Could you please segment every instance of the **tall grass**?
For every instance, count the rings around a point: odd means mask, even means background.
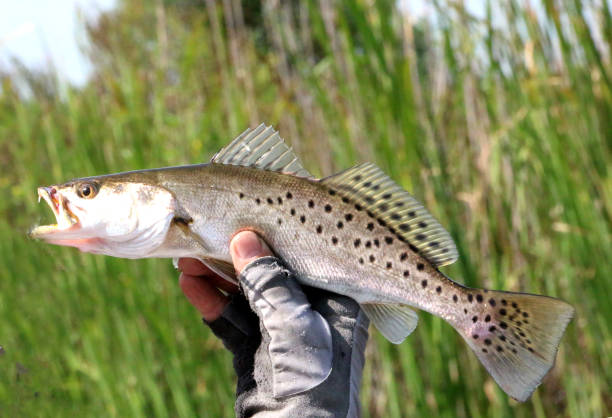
[[[36,203],[36,187],[86,175],[203,161],[244,128],[263,121],[275,125],[317,175],[325,175],[365,160],[375,161],[418,198],[448,227],[462,256],[444,272],[468,285],[557,296],[573,304],[578,312],[562,342],[555,368],[529,401],[519,405],[501,392],[451,326],[424,313],[417,331],[400,347],[389,344],[373,330],[362,392],[365,416],[607,416],[612,412],[612,307],[610,146],[612,142],[612,18],[608,1],[544,1],[534,6],[516,1],[486,3],[485,16],[473,16],[458,2],[437,0],[429,17],[415,22],[392,2],[338,1],[301,2],[208,0],[203,3],[130,1],[86,26],[95,74],[83,89],[63,85],[54,74],[3,74],[0,79],[0,344],[0,416],[232,416],[234,377],[229,355],[199,322],[196,314],[179,293],[175,272],[167,260],[131,261],[84,254],[31,241],[25,235],[32,225],[49,219],[48,209]]]

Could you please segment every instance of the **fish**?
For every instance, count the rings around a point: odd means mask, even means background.
[[[553,366],[561,338],[574,313],[572,306],[558,299],[537,295],[466,287],[443,274],[439,268],[457,261],[458,252],[452,237],[425,207],[374,164],[364,163],[319,180],[307,171],[293,151],[272,127],[263,124],[246,130],[216,154],[209,163],[134,171],[75,179],[62,184],[38,188],[38,195],[50,206],[58,224],[38,226],[31,231],[31,236],[52,244],[75,247],[84,252],[126,258],[197,258],[228,281],[238,283],[228,248],[231,237],[239,230],[256,231],[294,273],[300,283],[348,296],[358,303],[375,327],[392,343],[399,344],[416,329],[418,321],[417,309],[441,317],[458,332],[503,391],[518,401],[527,400]]]

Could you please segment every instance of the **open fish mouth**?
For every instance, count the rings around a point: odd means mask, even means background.
[[[60,194],[56,188],[52,186],[49,187],[42,187],[38,188],[39,202],[42,197],[49,206],[55,215],[57,223],[48,225],[42,225],[34,228],[30,233],[31,236],[35,238],[44,238],[47,236],[56,232],[62,232],[70,230],[79,225],[79,218],[69,209],[68,200]]]

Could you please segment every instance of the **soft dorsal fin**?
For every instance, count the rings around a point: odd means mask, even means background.
[[[322,180],[321,182],[334,188],[340,194],[354,200],[392,228],[408,243],[417,248],[420,255],[427,259],[433,266],[441,266],[453,263],[458,257],[457,249],[450,235],[428,211],[412,196],[400,187],[374,164],[370,163],[364,163]]]
[[[242,133],[229,144],[219,151],[211,160],[212,163],[247,166],[272,171],[276,171],[301,177],[312,178],[312,175],[304,168],[296,155],[273,128],[262,123],[253,130],[249,128]]]

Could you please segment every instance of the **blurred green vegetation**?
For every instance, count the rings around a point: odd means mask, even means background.
[[[0,73],[0,404],[1,416],[232,416],[234,381],[229,355],[202,324],[177,287],[177,274],[168,260],[124,260],[84,254],[31,241],[25,236],[31,225],[51,219],[46,205],[36,205],[36,187],[83,176],[204,161],[239,132],[262,121],[275,125],[315,174],[326,175],[361,161],[375,161],[430,208],[454,236],[462,257],[444,271],[471,286],[546,294],[571,302],[578,311],[563,340],[555,368],[527,403],[512,402],[495,384],[458,335],[440,319],[423,314],[418,330],[402,345],[392,346],[373,330],[362,392],[365,416],[423,416],[498,417],[605,416],[612,414],[612,271],[610,147],[612,143],[612,18],[608,1],[544,0],[533,8],[520,1],[485,3],[485,18],[470,15],[460,2],[436,0],[427,19],[413,20],[392,1],[345,0],[310,2],[207,0],[203,2],[122,1],[117,9],[87,24],[88,52],[96,68],[90,81],[80,89],[61,83],[55,73]]]

